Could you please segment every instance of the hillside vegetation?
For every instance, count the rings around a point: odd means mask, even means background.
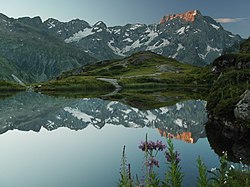
[[[13,91],[21,91],[27,89],[19,84],[15,83],[2,80],[0,80],[0,92]]]
[[[93,65],[89,65],[84,67],[75,69],[71,71],[65,72],[60,76],[56,79],[61,80],[73,76],[103,77],[117,79],[120,85],[124,88],[151,88],[162,87],[163,85],[187,87],[192,86],[207,86],[213,82],[208,79],[212,78],[212,74],[209,74],[209,68],[203,68],[181,63],[171,58],[167,58],[152,52],[147,51],[145,52],[139,52],[132,55],[126,58],[117,60],[112,60],[102,61],[97,63]]]
[[[54,94],[59,92],[63,95],[68,95],[68,91],[73,91],[72,96],[76,95],[80,96],[91,91],[95,91],[95,97],[98,90],[100,96],[105,96],[106,99],[118,100],[141,109],[148,109],[166,105],[170,105],[182,100],[193,98],[204,98],[204,94],[213,82],[213,75],[210,73],[209,68],[199,67],[181,63],[171,58],[167,58],[152,52],[147,51],[145,52],[139,52],[123,59],[101,61],[95,64],[86,66],[65,72],[54,80],[35,85],[35,89],[50,94]],[[99,78],[115,79],[122,88],[122,90],[113,95],[106,95],[114,90],[114,86],[107,82],[99,80]]]
[[[234,114],[233,112],[236,104],[240,100],[240,96],[247,90],[250,88],[249,84],[250,78],[250,38],[241,44],[241,49],[239,53],[229,54],[224,55],[216,59],[213,63],[213,70],[216,75],[217,73],[217,78],[212,87],[209,94],[207,107],[211,114],[220,117],[226,116],[234,119]]]

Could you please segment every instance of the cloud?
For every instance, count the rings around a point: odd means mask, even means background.
[[[242,21],[250,18],[216,18],[218,19],[214,19],[218,22],[223,23],[232,23]]]

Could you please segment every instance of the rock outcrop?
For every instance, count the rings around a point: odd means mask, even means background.
[[[165,16],[161,19],[160,24],[166,23],[167,22],[173,19],[179,18],[180,19],[184,20],[188,22],[193,22],[198,15],[201,15],[200,11],[196,10],[192,10],[194,11],[189,11],[185,13],[181,14],[176,14]]]
[[[250,90],[246,90],[241,96],[241,100],[237,103],[236,108],[234,110],[234,114],[237,120],[238,119],[245,121],[250,122]]]

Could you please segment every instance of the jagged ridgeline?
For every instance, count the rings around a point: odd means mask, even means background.
[[[139,51],[149,50],[167,57],[174,58],[184,63],[200,65],[204,66],[211,63],[216,58],[222,54],[224,50],[229,49],[234,52],[241,41],[241,37],[224,30],[221,25],[210,17],[203,15],[199,11],[195,10],[180,14],[164,16],[160,23],[148,25],[142,24],[128,24],[124,26],[119,26],[107,27],[101,20],[92,26],[85,21],[77,19],[67,22],[62,22],[51,18],[43,22],[40,17],[29,18],[27,17],[16,19],[10,18],[0,13],[0,60],[1,64],[0,75],[1,79],[16,81],[16,78],[28,83],[45,81],[57,76],[63,72],[74,68],[101,60],[125,57]]]
[[[206,65],[212,63],[214,59],[221,55],[225,49],[231,48],[230,50],[234,52],[239,42],[242,40],[240,36],[236,35],[224,30],[222,26],[210,17],[202,15],[198,10],[194,10],[181,14],[177,14],[165,16],[162,19],[158,24],[152,24],[148,25],[144,24],[129,24],[122,26],[109,27],[100,21],[92,26],[81,20],[74,20],[67,23],[63,23],[57,20],[51,19],[47,20],[45,23],[49,31],[68,43],[75,45],[83,49],[90,54],[94,54],[99,60],[110,59],[117,56],[120,57],[128,56],[136,52],[141,51],[149,50],[167,57],[171,57],[185,63],[200,65]]]

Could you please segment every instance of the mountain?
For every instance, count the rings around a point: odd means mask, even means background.
[[[64,42],[53,35],[48,33],[40,17],[29,18],[27,17],[16,19],[10,18],[0,13],[0,60],[1,64],[0,77],[2,79],[15,81],[13,75],[22,81],[30,83],[33,82],[38,82],[47,80],[58,75],[64,71],[93,62],[95,59],[75,46],[69,45]]]
[[[100,129],[107,125],[123,126],[129,128],[141,128],[145,127],[156,128],[162,131],[166,131],[174,135],[181,134],[184,132],[190,132],[195,143],[200,137],[204,137],[204,125],[207,121],[207,117],[205,107],[207,102],[199,100],[192,100],[181,102],[168,106],[150,110],[142,110],[132,107],[123,104],[115,101],[108,101],[100,99],[67,99],[60,97],[52,97],[32,92],[22,92],[13,97],[8,98],[4,100],[0,100],[0,135],[10,130],[16,129],[24,131],[32,130],[38,132],[43,127],[50,131],[57,129],[61,127],[66,127],[73,130],[80,130],[85,128],[90,125]]]
[[[128,24],[124,26],[117,26],[109,27],[101,21],[98,22],[92,26],[85,21],[77,19],[67,22],[61,22],[55,19],[51,18],[43,22],[40,17],[31,18],[27,17],[16,19],[10,18],[0,13],[0,60],[2,69],[0,71],[0,79],[16,81],[16,78],[25,83],[29,83],[45,81],[57,76],[63,72],[74,68],[101,60],[126,57],[136,52],[149,50],[167,57],[171,57],[185,63],[199,65],[205,65],[209,64],[218,56],[228,49],[235,51],[237,47],[242,40],[240,36],[236,35],[224,30],[221,25],[208,16],[203,16],[199,11],[195,10],[183,14],[179,14],[164,16],[158,24],[144,25],[146,24]]]
[[[15,64],[10,62],[6,59],[2,57],[0,57],[0,80],[13,80],[14,78],[14,76],[19,77],[22,79],[24,79],[28,78],[26,74],[20,70],[17,66],[16,68]]]
[[[104,23],[100,21],[91,26],[84,21],[78,20],[74,20],[67,23],[64,23],[54,19],[48,19],[44,23],[50,33],[54,33],[59,38],[65,41],[65,43],[70,43],[101,60],[127,56],[139,51],[151,50],[152,51],[165,56],[174,58],[185,63],[200,65],[206,65],[212,63],[214,59],[220,56],[225,49],[232,48],[229,50],[237,50],[236,47],[242,40],[240,36],[224,30],[222,26],[210,17],[202,15],[198,10],[194,10],[181,14],[177,14],[164,16],[158,24],[144,25],[146,24],[128,24],[124,26],[117,26],[109,27]]]

